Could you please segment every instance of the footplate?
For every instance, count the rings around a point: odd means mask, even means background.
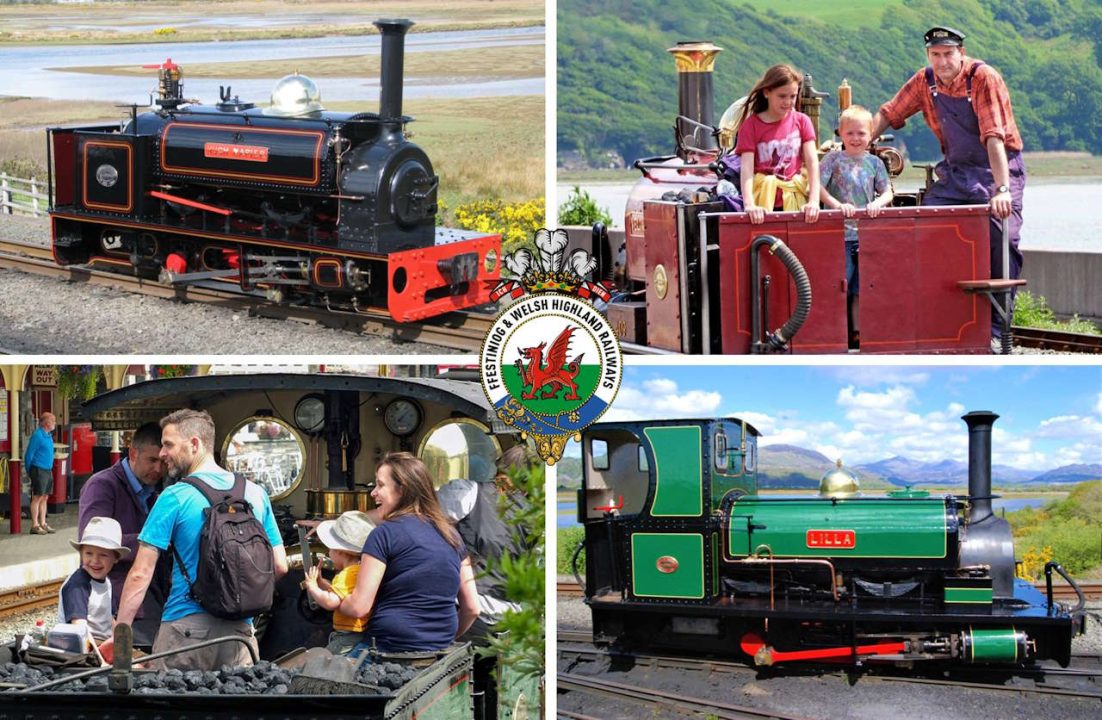
[[[393,319],[399,322],[409,322],[490,302],[489,295],[500,279],[501,252],[501,238],[497,235],[486,235],[437,245],[433,247],[392,253],[388,255],[388,309]]]

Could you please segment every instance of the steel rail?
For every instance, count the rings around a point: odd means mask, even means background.
[[[12,589],[0,592],[0,618],[6,617],[35,609],[56,605],[62,582],[61,580],[52,580],[46,582]]]

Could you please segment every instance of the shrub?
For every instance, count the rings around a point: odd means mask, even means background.
[[[584,528],[579,526],[564,528],[560,528],[557,533],[557,548],[558,552],[556,572],[561,575],[572,575],[571,559],[578,544],[584,538]],[[585,553],[583,549],[578,561],[578,571],[584,578],[585,564]]]
[[[574,186],[571,193],[566,202],[560,206],[558,219],[559,225],[591,225],[597,222],[603,222],[607,226],[611,226],[612,218],[606,210],[599,207],[587,191],[581,191],[579,186]]]
[[[482,200],[459,205],[454,210],[455,223],[459,228],[502,235],[503,252],[510,253],[522,247],[534,249],[533,237],[537,229],[545,226],[545,204],[543,198],[518,203],[506,203],[500,200]]]
[[[1102,331],[1090,321],[1082,319],[1076,313],[1071,320],[1064,322],[1057,319],[1043,296],[1035,296],[1027,291],[1022,291],[1016,295],[1013,320],[1013,324],[1017,326],[1056,330],[1095,335],[1101,335]]]

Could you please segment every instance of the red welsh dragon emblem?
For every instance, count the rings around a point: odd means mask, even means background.
[[[577,386],[574,380],[580,369],[580,363],[584,353],[578,355],[570,364],[566,362],[571,337],[575,327],[567,326],[553,342],[546,358],[546,365],[543,364],[543,352],[547,342],[531,347],[517,349],[523,358],[514,361],[523,381],[522,399],[534,399],[541,390],[547,389],[540,397],[544,399],[554,398],[564,387],[570,390],[563,400],[578,400]],[[526,358],[529,362],[526,366],[522,360]]]

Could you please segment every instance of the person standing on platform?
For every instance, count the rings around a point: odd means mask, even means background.
[[[921,111],[928,126],[940,142],[944,158],[936,167],[937,180],[924,196],[923,205],[989,204],[991,215],[991,278],[1002,278],[1002,220],[1009,217],[1010,259],[1008,278],[1017,279],[1021,274],[1022,260],[1019,244],[1026,173],[1021,155],[1023,143],[1015,122],[1008,89],[1000,73],[982,61],[966,56],[963,33],[948,27],[933,27],[924,36],[929,65],[912,76],[889,102],[882,105],[874,117],[873,138],[880,136],[888,126],[897,129],[903,127],[907,118]],[[997,310],[992,307],[992,335],[1001,338],[1001,323]]]
[[[115,518],[121,527],[121,542],[129,551],[129,556],[122,556],[109,574],[114,605],[111,612],[117,612],[125,581],[138,549],[138,536],[158,495],[158,486],[164,477],[164,464],[160,458],[161,440],[161,427],[156,423],[145,423],[134,433],[126,456],[114,465],[93,475],[80,490],[78,532],[82,534],[91,519],[97,517]],[[151,646],[167,590],[169,569],[166,563],[162,562],[138,613],[134,631],[136,645]]]
[[[56,418],[53,413],[46,411],[41,413],[37,429],[32,434],[26,446],[24,454],[24,466],[30,481],[30,506],[31,534],[43,535],[57,531],[48,525],[46,519],[48,498],[52,491],[53,481],[54,443],[52,434],[56,426]]]
[[[160,552],[172,552],[174,557],[171,586],[153,646],[154,654],[222,637],[239,637],[256,653],[257,644],[251,618],[233,620],[216,617],[207,612],[192,594],[192,584],[198,577],[201,533],[205,524],[204,511],[211,507],[203,492],[189,482],[195,481],[204,485],[211,491],[229,493],[236,483],[234,474],[220,467],[213,457],[215,434],[214,422],[207,412],[183,408],[161,419],[161,456],[169,477],[178,481],[163,492],[153,507],[138,538],[139,549],[123,589],[117,619],[118,624],[132,624],[152,579]],[[252,665],[252,656],[243,643],[218,644],[168,657],[161,662],[169,668],[215,670],[224,665],[247,666]],[[288,572],[287,557],[267,493],[254,482],[243,482],[243,497],[262,526],[271,548],[274,579],[278,579]]]

